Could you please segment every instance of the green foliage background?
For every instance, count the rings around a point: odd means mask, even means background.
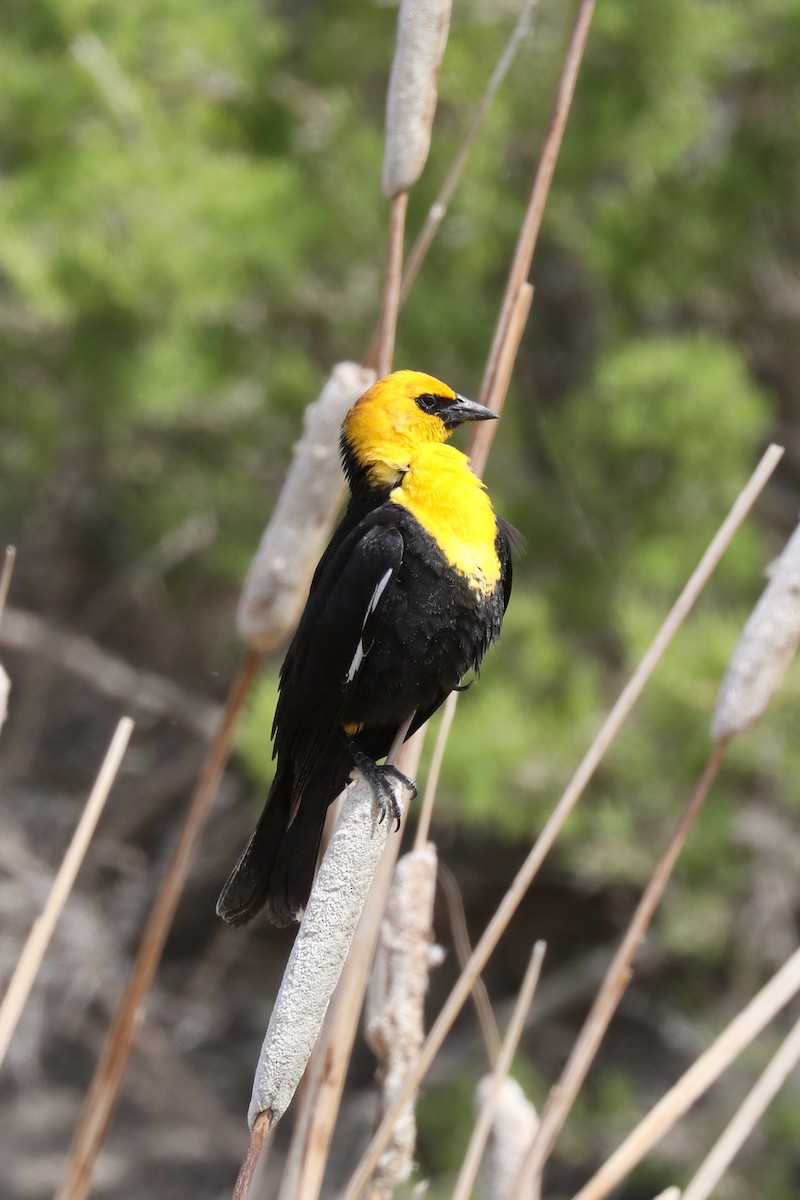
[[[488,480],[496,504],[528,538],[502,644],[461,706],[442,783],[442,816],[526,839],[538,826],[770,435],[790,446],[782,481],[737,540],[561,842],[556,864],[586,882],[643,880],[708,748],[707,724],[725,662],[769,560],[796,517],[798,468],[797,210],[800,176],[800,9],[795,0],[662,0],[656,5],[600,0],[533,273],[537,296]],[[193,513],[214,512],[220,534],[208,553],[166,577],[168,619],[194,627],[216,666],[236,661],[230,631],[236,591],[276,492],[305,406],[337,358],[360,356],[373,328],[380,292],[387,206],[379,194],[383,98],[393,42],[394,11],[380,4],[180,0],[8,0],[0,49],[0,401],[3,528],[21,545],[21,585],[33,605],[57,595],[64,621]],[[548,117],[574,6],[542,1],[536,26],[490,114],[461,189],[401,321],[396,361],[441,375],[466,392],[476,392],[510,253]],[[736,837],[737,806],[757,798],[796,821],[800,772],[796,672],[761,735],[737,748],[720,792],[702,819],[670,895],[663,933],[677,950],[714,960],[737,951],[737,917],[750,894],[755,863]],[[418,228],[516,16],[511,4],[457,3],[429,167],[411,200],[410,230]],[[266,677],[242,734],[245,761],[267,778],[274,677]]]

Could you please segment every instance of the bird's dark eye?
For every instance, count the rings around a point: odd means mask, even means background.
[[[416,397],[416,405],[426,413],[434,413],[437,407],[437,398],[430,394],[424,394]]]

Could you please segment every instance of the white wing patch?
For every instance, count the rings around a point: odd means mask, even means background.
[[[346,676],[346,683],[352,683],[364,659],[366,652],[363,640],[363,630],[366,626],[367,622],[376,609],[382,595],[394,572],[394,567],[389,567],[379,581],[374,591],[367,608],[362,627],[362,635],[360,639]]]

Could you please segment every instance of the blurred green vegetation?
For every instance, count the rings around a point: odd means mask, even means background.
[[[536,830],[772,433],[790,446],[782,483],[735,541],[698,610],[683,630],[561,841],[555,862],[588,883],[643,880],[708,750],[707,723],[726,658],[761,584],[762,571],[796,517],[800,435],[800,340],[796,335],[800,176],[800,8],[795,0],[663,0],[656,6],[601,0],[534,266],[535,304],[487,481],[498,506],[528,538],[502,643],[459,708],[442,783],[440,818],[493,826],[514,839]],[[20,594],[41,605],[40,577],[25,564],[46,562],[48,587],[67,596],[65,620],[193,513],[214,512],[220,534],[211,550],[167,580],[171,605],[208,645],[209,660],[234,662],[229,632],[237,588],[279,485],[304,408],[338,357],[359,357],[368,343],[379,301],[387,206],[379,194],[383,97],[395,30],[391,8],[339,0],[324,5],[192,0],[8,0],[0,49],[0,354],[2,528],[20,545]],[[476,392],[509,257],[549,114],[574,6],[541,3],[537,24],[489,116],[460,191],[401,320],[396,358]],[[685,854],[666,907],[661,931],[675,949],[713,961],[735,950],[735,922],[752,889],[753,850],[735,835],[738,808],[757,799],[793,820],[800,808],[796,673],[761,733],[737,748]],[[512,5],[456,5],[429,168],[411,199],[410,230],[419,227],[516,16]],[[270,776],[268,737],[276,679],[270,671],[252,705],[240,744],[257,777]]]

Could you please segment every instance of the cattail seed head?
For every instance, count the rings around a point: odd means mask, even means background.
[[[398,16],[396,43],[388,91],[386,114],[386,138],[382,180],[384,196],[391,198],[410,189],[420,176],[428,154],[437,99],[438,74],[446,43],[450,23],[451,0],[402,0]]]
[[[800,527],[797,528],[770,573],[770,579],[744,628],[731,658],[721,685],[717,703],[711,724],[711,733],[716,741],[726,741],[749,730],[757,723],[780,684],[800,642]]]

